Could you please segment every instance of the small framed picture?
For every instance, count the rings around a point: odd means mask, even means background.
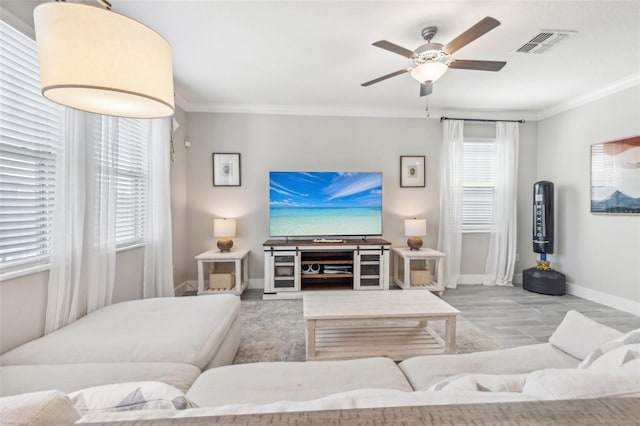
[[[212,153],[213,167],[213,186],[241,186],[241,176],[240,153]]]
[[[425,156],[400,156],[400,187],[425,187]]]

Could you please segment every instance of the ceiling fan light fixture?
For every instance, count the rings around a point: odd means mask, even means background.
[[[437,81],[448,70],[448,66],[446,64],[439,62],[427,62],[412,69],[411,76],[420,83],[424,83],[428,81],[433,82]]]
[[[105,9],[86,5],[61,2],[43,3],[34,9],[34,17],[42,94],[52,101],[75,109],[107,115],[136,118],[157,118],[171,116],[175,111],[171,49],[167,41],[155,31],[132,19]]]

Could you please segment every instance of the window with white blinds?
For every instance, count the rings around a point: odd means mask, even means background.
[[[116,234],[116,246],[120,248],[143,243],[144,233],[147,168],[146,132],[146,123],[140,120],[118,118],[118,133],[116,173],[117,179]]]
[[[50,251],[50,232],[54,201],[55,169],[58,139],[59,107],[42,96],[40,90],[37,57],[35,42],[0,20],[0,131],[0,277],[7,277],[48,263]]]
[[[98,115],[92,115],[92,126],[93,131],[91,137],[98,141],[95,148],[94,159],[100,166],[100,172],[94,185],[104,185],[108,192],[115,194],[115,242],[118,249],[134,246],[143,243],[144,237],[144,228],[147,169],[147,154],[145,149],[146,125],[145,121],[133,119],[120,118]],[[98,192],[102,191],[97,187]],[[94,230],[98,233],[99,229]]]
[[[495,154],[495,141],[491,139],[472,139],[464,141],[463,146],[464,163],[463,176],[463,230],[470,231],[479,231],[490,230],[493,219],[493,203],[496,167]]]

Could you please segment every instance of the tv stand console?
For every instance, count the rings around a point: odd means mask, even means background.
[[[389,290],[389,259],[390,243],[382,239],[346,239],[339,242],[335,240],[268,240],[263,244],[265,265],[265,280],[264,299],[301,298],[304,290]]]

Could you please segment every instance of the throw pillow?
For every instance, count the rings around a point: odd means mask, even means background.
[[[79,413],[126,411],[150,409],[158,409],[181,410],[197,406],[185,397],[184,393],[175,387],[165,383],[148,381],[146,382],[129,382],[91,387],[68,394]]]
[[[608,342],[622,335],[622,333],[612,328],[596,322],[574,310],[568,311],[565,317],[549,339],[549,343],[564,352],[578,359],[582,360],[594,350],[604,343]]]
[[[436,383],[426,390],[433,391],[470,391],[493,392],[521,392],[526,376],[525,374],[463,374],[450,377],[446,379]]]
[[[579,364],[578,368],[582,369],[595,367],[596,368],[611,368],[620,366],[624,363],[636,358],[640,357],[640,328],[629,332],[617,338],[603,344],[585,357],[583,361]],[[598,367],[593,365],[598,363]]]
[[[522,391],[523,394],[537,399],[545,400],[581,399],[611,397],[640,397],[640,359],[626,363],[623,367],[608,371],[596,371],[580,369],[557,369],[539,370],[527,375]]]

